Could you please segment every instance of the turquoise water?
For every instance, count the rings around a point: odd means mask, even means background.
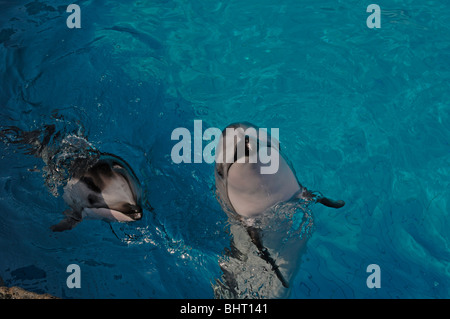
[[[0,275],[8,286],[18,285],[28,289],[67,298],[213,298],[211,283],[222,274],[217,260],[230,241],[226,217],[214,196],[214,168],[210,163],[175,165],[171,159],[171,131],[182,126],[193,132],[193,120],[202,120],[204,127],[222,128],[235,121],[249,121],[265,128],[279,128],[282,150],[293,164],[299,180],[307,187],[347,202],[340,211],[314,205],[315,228],[293,285],[291,298],[450,298],[450,151],[450,4],[443,1],[377,1],[382,10],[380,30],[366,27],[368,1],[196,1],[160,1],[77,1],[81,9],[81,29],[69,29],[66,25],[68,3],[62,1],[0,2],[0,126],[16,125],[24,130],[35,130],[54,123],[60,132],[82,134],[99,150],[119,155],[133,167],[154,210],[135,223],[125,224],[86,221],[67,233],[51,233],[49,226],[59,221],[66,207],[61,196],[55,197],[43,181],[42,160],[24,154],[12,145],[2,144],[0,178]],[[69,289],[66,285],[68,264],[81,265],[81,289]],[[368,264],[379,264],[381,271],[381,288],[369,289],[366,284]]]

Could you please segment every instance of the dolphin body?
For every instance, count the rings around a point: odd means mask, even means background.
[[[232,124],[223,130],[216,152],[215,181],[218,200],[229,219],[232,242],[230,247],[219,261],[223,274],[213,287],[216,298],[287,298],[290,293],[290,283],[299,269],[300,259],[306,248],[306,243],[313,229],[313,220],[309,206],[317,202],[329,207],[340,208],[346,204],[341,200],[336,201],[310,191],[299,183],[292,168],[284,157],[280,154],[279,142],[268,134],[263,136],[254,133],[259,130],[255,125],[245,122]],[[278,156],[278,170],[273,174],[261,174],[262,165],[261,161],[251,162],[250,157],[259,150],[270,151],[271,156]],[[227,139],[227,128],[233,129],[233,139]],[[240,152],[245,161],[237,157],[239,147],[244,148],[246,152]]]

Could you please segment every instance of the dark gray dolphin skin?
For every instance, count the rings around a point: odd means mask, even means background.
[[[50,226],[53,231],[62,231],[71,229],[84,219],[100,219],[110,221],[130,222],[142,219],[143,211],[141,203],[141,189],[139,181],[129,164],[119,157],[113,154],[99,152],[95,149],[82,137],[64,134],[56,130],[54,125],[47,125],[41,130],[25,131],[13,126],[5,128],[0,131],[0,136],[6,143],[18,145],[22,149],[26,148],[26,153],[41,158],[46,165],[47,179],[57,183],[62,182],[66,183],[64,187],[63,199],[70,208],[64,211],[65,218],[56,225]]]
[[[257,297],[282,298],[288,296],[290,291],[289,283],[297,271],[299,264],[298,260],[306,245],[306,239],[298,240],[291,244],[290,249],[283,248],[277,251],[277,247],[282,247],[280,237],[274,236],[264,229],[264,225],[254,226],[253,221],[275,205],[295,199],[300,199],[306,202],[316,202],[332,208],[339,208],[344,206],[345,202],[341,200],[335,200],[315,194],[302,186],[295,175],[294,171],[286,160],[280,153],[279,142],[268,134],[266,136],[258,134],[260,128],[248,122],[230,124],[223,131],[216,150],[215,179],[216,191],[219,202],[224,210],[232,221],[231,232],[233,236],[233,241],[229,252],[234,259],[222,263],[221,267],[223,271],[221,292],[222,298],[224,289],[230,298],[250,298],[256,293]],[[245,286],[247,290],[251,290],[248,284],[243,284],[250,280],[239,268],[256,268],[259,261],[254,258],[255,252],[258,257],[269,266],[277,280],[268,277],[268,287],[262,295],[257,292],[243,292]],[[278,168],[274,174],[261,174],[261,167],[265,165],[258,159],[256,163],[250,161],[251,152],[257,152],[262,149],[273,156],[278,156]],[[233,129],[234,138],[227,139],[227,128]],[[263,287],[261,282],[255,282],[252,287]],[[239,147],[245,148],[245,152],[238,152]]]

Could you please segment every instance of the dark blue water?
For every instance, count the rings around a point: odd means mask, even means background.
[[[0,126],[15,126],[25,130],[36,130],[53,123],[60,132],[83,135],[97,149],[119,155],[133,167],[154,210],[145,212],[143,220],[128,224],[85,221],[69,232],[51,233],[49,226],[59,221],[66,206],[60,196],[52,193],[44,181],[43,160],[25,154],[14,145],[2,144],[0,167],[0,275],[8,286],[18,285],[30,290],[70,298],[213,298],[212,282],[222,274],[217,261],[230,240],[226,218],[214,195],[214,169],[212,164],[173,164],[171,133],[176,127],[186,127],[193,133],[193,120],[202,120],[204,127],[222,128],[235,121],[249,121],[266,128],[279,128],[282,148],[305,186],[348,203],[340,211],[314,205],[315,228],[292,286],[291,298],[450,298],[450,66],[450,5],[442,1],[377,1],[382,10],[380,30],[366,27],[367,1],[197,1],[77,1],[81,9],[81,29],[69,29],[66,25],[68,3],[62,1],[0,2]],[[67,265],[75,263],[81,267],[81,289],[66,287]],[[369,289],[366,284],[368,264],[381,266],[381,288]]]

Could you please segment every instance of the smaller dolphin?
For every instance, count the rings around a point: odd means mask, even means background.
[[[143,211],[140,205],[141,195],[139,185],[139,181],[129,165],[121,159],[113,154],[101,153],[100,157],[94,165],[81,172],[76,173],[67,183],[64,189],[63,200],[72,208],[65,211],[66,218],[56,225],[51,226],[52,231],[62,231],[74,228],[82,219],[101,219],[109,221],[119,221],[124,222],[135,221],[141,219],[143,215]]]
[[[65,135],[55,129],[55,125],[46,125],[44,129],[27,132],[13,126],[1,130],[0,135],[7,143],[16,144],[21,148],[26,148],[28,154],[41,158],[46,165],[43,170],[47,173],[46,178],[46,184],[51,188],[52,184],[58,185],[64,183],[63,192],[63,199],[70,208],[63,212],[65,218],[57,224],[50,227],[53,231],[58,232],[71,229],[84,219],[100,219],[108,221],[114,221],[125,222],[136,221],[142,218],[143,214],[140,183],[137,177],[127,162],[115,155],[97,151],[82,137],[74,135]],[[57,190],[52,190],[55,195],[57,195]]]

